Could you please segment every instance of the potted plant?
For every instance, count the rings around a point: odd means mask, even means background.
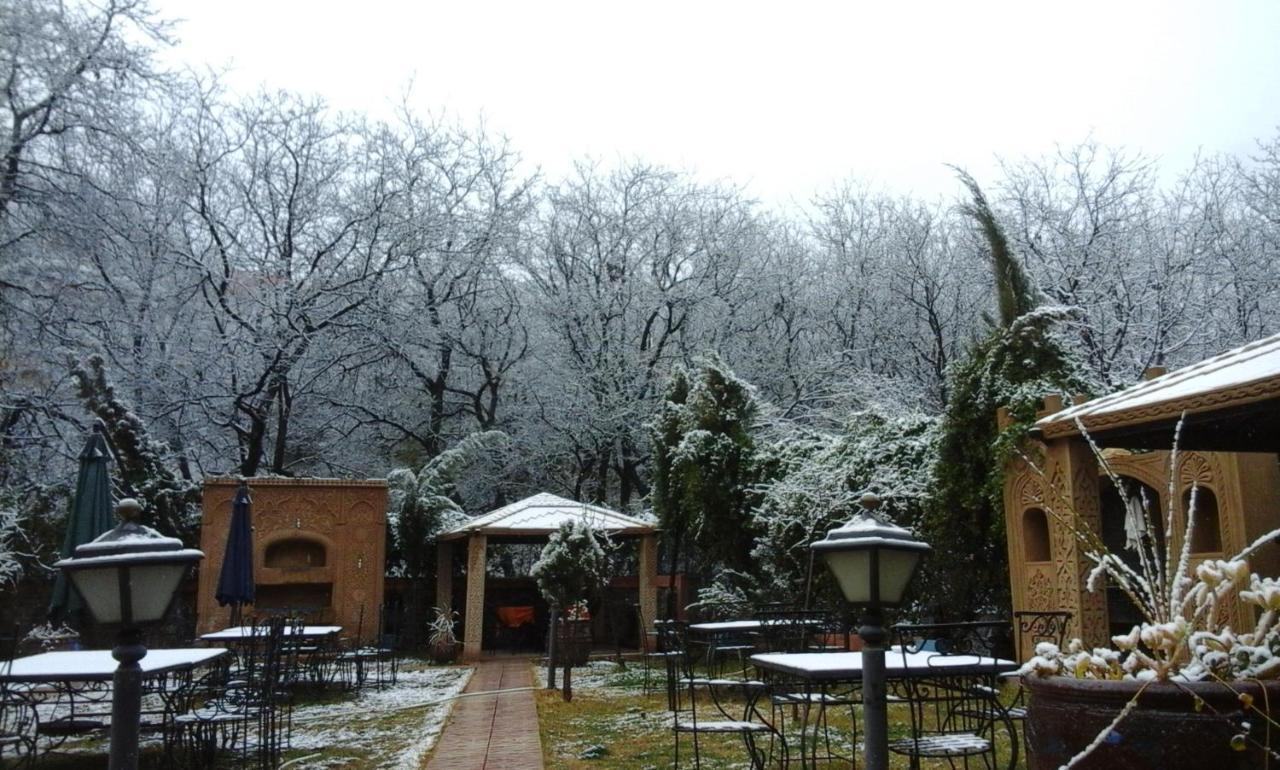
[[[1272,531],[1229,559],[1207,559],[1193,565],[1190,546],[1196,521],[1197,487],[1192,486],[1182,541],[1173,541],[1172,513],[1154,515],[1145,499],[1130,493],[1095,446],[1094,456],[1127,503],[1130,561],[1107,549],[1096,532],[1081,523],[1058,490],[1047,484],[1046,511],[1066,525],[1094,566],[1089,575],[1089,590],[1100,590],[1106,579],[1123,591],[1142,613],[1142,622],[1127,633],[1112,637],[1110,647],[1089,649],[1076,638],[1063,649],[1042,642],[1022,670],[1028,701],[1026,726],[1031,770],[1067,767],[1103,769],[1254,768],[1280,764],[1280,592],[1280,581],[1252,573],[1247,558],[1280,532]],[[1259,615],[1252,631],[1238,633],[1226,625],[1224,607],[1239,600]],[[1177,462],[1176,445],[1170,463]]]
[[[454,629],[458,620],[458,613],[447,606],[433,608],[433,618],[428,625],[428,642],[430,649],[430,657],[436,664],[446,664],[453,663],[457,659],[461,646]]]

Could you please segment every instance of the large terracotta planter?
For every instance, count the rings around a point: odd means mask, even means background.
[[[1089,757],[1076,766],[1080,770],[1241,770],[1266,767],[1266,753],[1258,744],[1267,745],[1267,720],[1255,711],[1247,713],[1237,693],[1248,693],[1257,709],[1266,709],[1269,701],[1273,720],[1280,715],[1280,681],[1261,683],[1234,683],[1230,686],[1204,682],[1184,684],[1152,683],[1141,693],[1136,707]],[[1028,690],[1027,740],[1030,770],[1057,770],[1091,743],[1142,688],[1139,682],[1082,680],[1065,677],[1028,677],[1023,680]],[[1233,748],[1232,737],[1244,732],[1243,722],[1252,725],[1243,750]],[[1272,730],[1270,742],[1274,750],[1280,750],[1280,730]],[[1270,766],[1280,767],[1280,761],[1272,760]],[[1197,709],[1196,695],[1204,704]]]

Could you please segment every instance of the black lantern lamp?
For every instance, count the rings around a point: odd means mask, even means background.
[[[862,496],[859,503],[864,510],[843,526],[829,531],[824,539],[813,542],[810,547],[822,555],[848,603],[864,607],[863,623],[858,630],[864,644],[862,655],[863,693],[865,733],[865,763],[868,770],[884,770],[888,767],[886,686],[884,663],[885,634],[881,608],[900,606],[921,560],[932,548],[927,544],[914,539],[910,531],[879,518],[875,513],[880,504],[879,498],[869,493]]]
[[[110,770],[137,768],[142,677],[139,662],[146,654],[139,626],[163,619],[183,579],[191,567],[204,557],[200,550],[184,548],[180,540],[168,537],[137,522],[141,507],[135,499],[123,499],[117,505],[118,525],[91,542],[78,546],[73,557],[59,561],[53,566],[63,570],[99,624],[119,624],[120,630],[112,655],[120,664],[114,673],[110,755]]]

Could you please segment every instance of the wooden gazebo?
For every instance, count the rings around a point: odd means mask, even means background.
[[[440,535],[438,542],[437,603],[441,606],[449,604],[452,596],[452,568],[455,544],[463,540],[467,541],[466,579],[463,646],[464,658],[473,659],[481,655],[485,598],[486,557],[488,545],[493,542],[543,542],[567,520],[584,520],[594,529],[615,536],[638,538],[638,599],[643,617],[654,618],[657,604],[657,555],[656,528],[652,523],[600,506],[577,502],[546,493],[540,493],[472,519]]]
[[[1228,558],[1280,523],[1280,334],[1166,374],[1159,372],[1131,388],[1064,409],[1059,399],[1049,398],[1032,434],[1039,442],[1031,450],[1042,457],[1043,476],[1022,461],[1013,462],[1005,473],[1004,500],[1014,610],[1065,610],[1074,613],[1069,636],[1079,636],[1088,644],[1098,644],[1133,620],[1126,598],[1117,591],[1088,592],[1086,582],[1091,565],[1067,527],[1044,512],[1049,483],[1082,521],[1095,528],[1115,553],[1112,541],[1125,542],[1123,502],[1101,472],[1080,428],[1103,450],[1109,465],[1119,475],[1140,486],[1160,511],[1173,511],[1173,548],[1180,549],[1191,486],[1197,486],[1197,525],[1189,547],[1193,560]],[[1271,544],[1249,558],[1253,570],[1264,575],[1280,575],[1280,545]],[[1255,620],[1245,607],[1227,607],[1232,629],[1252,629]],[[1175,467],[1170,468],[1175,429],[1182,419]]]

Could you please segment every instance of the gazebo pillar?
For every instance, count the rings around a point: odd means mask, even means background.
[[[436,606],[440,608],[452,607],[452,574],[453,552],[452,541],[442,539],[437,541],[437,577]]]
[[[638,601],[641,615],[645,622],[651,624],[656,619],[657,603],[657,567],[658,559],[657,536],[653,532],[641,536],[639,544],[638,563]],[[649,634],[652,628],[640,629],[638,634],[642,649],[647,650],[651,638]]]
[[[485,587],[487,536],[480,534],[470,534],[468,540],[468,549],[466,583],[466,600],[463,655],[465,659],[473,660],[480,657],[481,653]]]

